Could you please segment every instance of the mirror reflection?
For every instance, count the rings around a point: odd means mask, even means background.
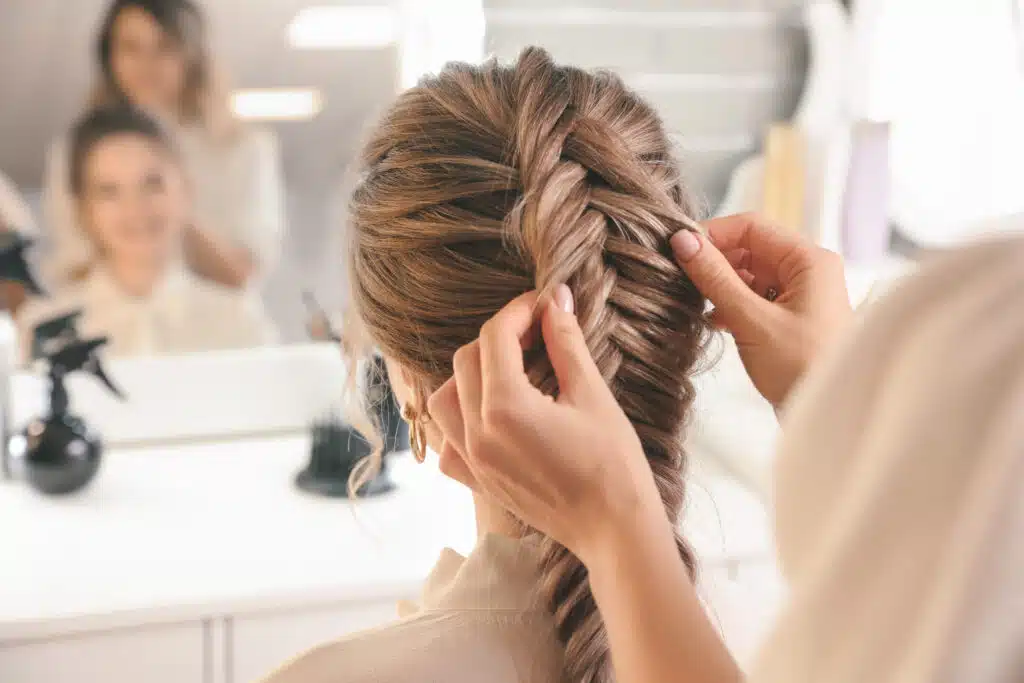
[[[28,361],[38,324],[78,310],[81,334],[109,336],[108,356],[126,358],[309,341],[311,328],[325,340],[323,325],[311,325],[302,293],[311,293],[334,320],[342,299],[340,242],[337,233],[342,181],[367,120],[397,92],[401,72],[395,36],[367,36],[329,50],[305,50],[286,30],[299,8],[216,2],[203,6],[190,0],[89,0],[72,4],[43,2],[63,18],[60,25],[49,25],[39,3],[5,3],[3,23],[26,39],[4,41],[0,82],[7,94],[0,138],[0,188],[18,210],[4,210],[4,227],[33,237],[30,261],[47,294],[31,297],[19,283],[4,283],[4,299],[16,322],[20,361]]]
[[[94,109],[79,120],[70,133],[70,152],[68,157],[69,185],[51,191],[69,194],[53,199],[70,204],[69,221],[58,229],[53,266],[54,296],[29,303],[18,315],[23,349],[31,348],[37,325],[81,308],[80,331],[87,336],[109,336],[109,354],[119,356],[257,346],[273,341],[277,335],[260,299],[247,294],[248,280],[255,271],[256,251],[231,242],[195,221],[191,192],[186,188],[185,163],[158,122],[138,108],[119,104]]]

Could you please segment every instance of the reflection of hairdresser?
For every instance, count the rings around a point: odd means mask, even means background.
[[[76,278],[49,299],[29,303],[19,320],[26,349],[35,323],[80,307],[85,311],[80,325],[84,335],[102,334],[111,337],[110,352],[115,355],[186,352],[220,348],[248,347],[274,341],[273,331],[256,298],[195,276],[181,262],[181,235],[188,217],[188,190],[170,142],[155,121],[137,109],[125,105],[92,111],[76,125],[71,139],[69,183],[77,210],[76,218],[90,244],[90,259],[83,263]]]
[[[15,231],[27,236],[35,235],[35,225],[31,211],[13,183],[0,171],[0,232]],[[2,280],[0,284],[0,309],[17,311],[25,300],[27,292],[22,284]]]
[[[190,0],[116,0],[108,11],[99,34],[97,52],[100,80],[92,99],[95,106],[127,101],[148,111],[172,130],[195,195],[195,209],[183,237],[189,264],[196,273],[226,286],[241,288],[276,265],[284,228],[282,184],[276,140],[270,132],[247,129],[231,118],[226,93],[218,89],[208,53],[201,10]],[[73,201],[67,183],[67,143],[61,139],[50,152],[45,192],[45,208],[53,249],[46,273],[56,286],[74,279],[90,258],[90,246],[75,219]]]
[[[1024,335],[1024,240],[986,243],[944,257],[892,291],[852,333],[841,332],[850,316],[840,263],[833,255],[743,217],[712,221],[707,238],[681,232],[674,241],[678,261],[716,307],[716,321],[735,336],[746,368],[759,391],[781,411],[784,432],[776,472],[776,540],[782,569],[790,585],[789,602],[751,670],[750,683],[1016,683],[1024,679]],[[446,437],[440,463],[449,474],[495,497],[522,519],[561,541],[582,559],[608,631],[618,683],[723,683],[741,678],[706,620],[680,556],[636,434],[597,371],[564,288],[542,314],[543,339],[559,380],[560,399],[550,402],[532,387],[524,372],[519,344],[534,324],[530,296],[514,301],[483,329],[480,339],[457,356],[455,376],[427,404]]]

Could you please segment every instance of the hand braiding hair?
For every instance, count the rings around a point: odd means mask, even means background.
[[[370,339],[419,378],[421,396],[434,390],[451,374],[454,351],[476,338],[482,324],[512,298],[533,288],[547,290],[565,282],[573,292],[580,325],[599,369],[638,432],[670,519],[676,523],[683,499],[683,452],[680,436],[694,396],[689,376],[702,352],[707,328],[703,313],[705,301],[672,260],[668,238],[682,228],[695,229],[693,206],[685,194],[670,144],[656,113],[612,75],[556,66],[545,51],[531,48],[512,67],[453,65],[400,96],[369,141],[363,157],[365,175],[352,200],[351,280],[355,304]],[[603,624],[589,589],[586,569],[573,554],[550,539],[544,539],[542,588],[551,604],[559,634],[566,647],[566,678],[574,683],[611,681],[613,676]],[[529,374],[539,388],[556,393],[555,378],[543,352],[529,356]],[[680,537],[679,551],[693,571],[692,553]]]

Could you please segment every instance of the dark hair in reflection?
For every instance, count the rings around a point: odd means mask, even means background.
[[[127,95],[117,82],[113,67],[113,34],[115,24],[122,11],[131,8],[139,9],[148,14],[181,49],[186,61],[186,79],[178,114],[184,124],[197,124],[218,135],[234,131],[233,120],[230,115],[226,92],[217,81],[213,61],[208,51],[206,21],[200,6],[191,0],[114,0],[108,8],[97,37],[96,54],[102,78],[93,93],[91,104],[95,106],[107,106],[128,101]]]
[[[100,107],[89,112],[76,123],[72,130],[69,170],[69,182],[73,194],[80,196],[84,187],[85,168],[90,155],[97,145],[109,137],[124,134],[138,135],[158,145],[169,152],[174,149],[170,139],[160,125],[152,118],[137,108],[124,104],[107,107]]]

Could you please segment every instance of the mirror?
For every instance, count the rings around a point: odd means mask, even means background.
[[[733,6],[712,12],[594,5],[592,9],[574,9],[539,3],[462,0],[305,3],[294,0],[255,3],[236,0],[10,0],[4,3],[0,45],[0,88],[5,106],[0,128],[0,171],[32,209],[13,212],[7,228],[35,232],[34,264],[51,296],[44,300],[6,298],[15,315],[24,359],[37,324],[82,308],[79,333],[111,335],[107,356],[125,358],[309,341],[311,328],[327,338],[322,324],[310,324],[310,310],[324,311],[337,325],[345,297],[342,234],[353,161],[365,128],[400,90],[452,59],[477,61],[489,54],[510,60],[529,44],[545,46],[559,60],[589,68],[611,67],[659,108],[669,129],[679,137],[693,186],[710,208],[720,201],[733,166],[759,146],[764,127],[791,114],[803,81],[807,50],[798,14],[782,2],[760,12]],[[110,109],[124,99],[142,110]],[[96,103],[106,108],[86,117]]]
[[[389,6],[340,8],[318,14],[296,2],[245,3],[222,0],[141,2],[21,0],[4,3],[0,47],[0,84],[5,112],[0,119],[0,225],[33,236],[32,263],[49,297],[4,297],[17,323],[22,360],[28,359],[35,325],[80,309],[79,334],[111,336],[107,356],[125,358],[309,341],[307,291],[332,317],[341,305],[341,186],[366,126],[399,90],[403,71],[412,68],[404,34],[422,34],[418,24]]]

